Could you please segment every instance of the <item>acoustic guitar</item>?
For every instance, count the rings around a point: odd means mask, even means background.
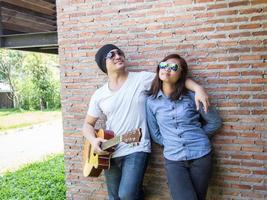
[[[105,169],[109,169],[110,165],[110,160],[111,156],[115,149],[115,146],[121,142],[128,143],[132,143],[133,145],[137,145],[140,140],[142,135],[141,130],[140,128],[133,131],[129,132],[128,132],[122,135],[115,136],[114,132],[107,130],[100,129],[95,131],[96,137],[100,137],[108,140],[102,143],[101,144],[101,149],[109,152],[111,154],[107,155],[100,155],[96,154],[93,152],[93,148],[89,141],[85,139],[83,151],[83,173],[84,177],[98,177],[104,168]]]

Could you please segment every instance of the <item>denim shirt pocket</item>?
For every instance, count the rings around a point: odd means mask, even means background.
[[[196,117],[200,116],[199,115],[195,105],[190,99],[184,99],[182,105],[183,103],[183,121],[187,123],[191,123],[191,122],[196,120]]]

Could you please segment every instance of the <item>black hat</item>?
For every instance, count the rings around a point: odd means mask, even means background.
[[[107,73],[106,64],[106,57],[108,53],[112,50],[116,49],[121,50],[118,47],[112,44],[107,44],[103,46],[97,51],[97,52],[95,56],[95,60],[99,68],[105,73]]]

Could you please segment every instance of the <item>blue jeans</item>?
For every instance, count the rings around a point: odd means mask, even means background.
[[[167,174],[168,184],[172,198],[174,200],[204,200],[207,192],[208,187],[208,183],[211,176],[212,166],[211,153],[210,153],[200,158],[191,160],[183,161],[171,161],[165,158],[165,167]]]
[[[109,200],[142,200],[143,198],[142,189],[142,185],[143,179],[147,164],[148,153],[142,152],[137,152],[128,155],[111,159],[111,165],[109,170],[105,170],[105,174],[107,187],[108,190]]]

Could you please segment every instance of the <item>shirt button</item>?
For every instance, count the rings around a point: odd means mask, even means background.
[[[179,134],[179,138],[182,138],[181,134],[180,136]]]
[[[184,143],[183,146],[186,146]]]
[[[171,118],[174,120],[175,118],[176,117]]]
[[[173,105],[172,109],[174,110],[175,108]]]

